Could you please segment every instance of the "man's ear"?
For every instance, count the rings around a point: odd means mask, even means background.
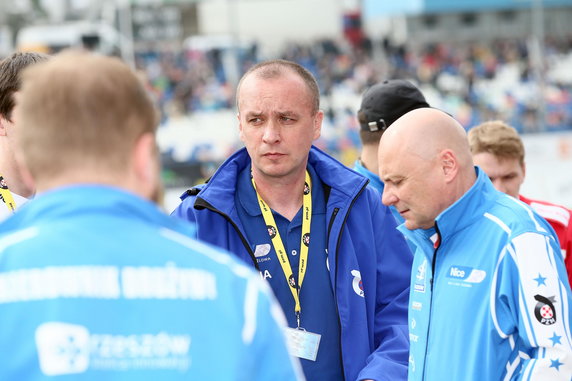
[[[440,162],[444,177],[447,183],[452,181],[456,176],[459,170],[459,163],[457,158],[452,150],[446,149],[441,152],[439,158],[440,156]]]
[[[157,190],[157,185],[159,184],[160,168],[158,148],[156,143],[155,134],[149,132],[144,134],[138,138],[133,149],[132,158],[132,165],[131,169],[133,172],[137,193],[149,199],[153,199],[153,195]]]
[[[239,132],[239,137],[242,142],[244,142],[243,133],[243,129],[241,121],[240,113],[237,113],[238,126]]]
[[[313,135],[314,140],[318,139],[321,135],[321,131],[324,114],[323,110],[318,110],[318,111],[314,117],[314,127],[313,125],[314,133],[314,137]]]
[[[0,136],[7,136],[7,123],[9,123],[9,121],[2,115],[0,115]]]

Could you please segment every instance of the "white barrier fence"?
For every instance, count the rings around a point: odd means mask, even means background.
[[[523,195],[535,199],[543,200],[563,205],[572,209],[572,131],[558,133],[526,134],[522,136],[526,151],[526,178],[521,190]],[[235,113],[231,111],[202,113],[195,114],[191,117],[183,117],[179,119],[174,119],[167,125],[160,128],[158,135],[159,146],[162,152],[170,151],[175,159],[183,161],[192,157],[195,160],[222,160],[230,155],[240,144],[238,136],[238,124]],[[165,208],[170,212],[179,202],[178,198],[185,188],[166,189],[165,202]]]

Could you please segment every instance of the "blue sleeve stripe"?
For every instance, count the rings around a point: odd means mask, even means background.
[[[494,273],[493,274],[491,291],[490,296],[490,307],[491,317],[494,325],[497,332],[501,338],[505,339],[510,336],[504,332],[501,328],[498,321],[496,307],[497,294],[496,294],[498,286],[498,272],[500,265],[505,257],[507,251],[505,247],[502,251],[497,262]],[[514,349],[514,342],[515,341],[511,340],[511,349]]]

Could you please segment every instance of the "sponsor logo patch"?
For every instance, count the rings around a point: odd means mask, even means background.
[[[270,237],[272,239],[276,236],[277,232],[275,227],[270,225],[267,225],[267,230]]]
[[[426,278],[427,264],[427,260],[425,259],[422,264],[418,266],[414,286],[414,291],[424,293],[426,289]]]
[[[548,298],[541,295],[535,295],[534,298],[538,302],[535,307],[534,313],[536,318],[541,324],[546,325],[551,325],[556,323],[557,316],[556,315],[556,311],[553,303],[556,303],[554,295]]]
[[[89,332],[84,326],[53,322],[40,325],[36,331],[36,342],[41,371],[46,375],[52,376],[57,375],[74,374],[83,373],[88,369],[89,361]]]
[[[303,236],[302,240],[304,244],[304,245],[308,247],[310,242],[310,235],[309,233],[305,233]]]
[[[364,297],[364,292],[363,285],[361,277],[361,273],[357,270],[352,270],[350,274],[354,277],[352,282],[352,286],[355,293],[359,296]]]
[[[296,288],[296,281],[293,274],[291,274],[288,280],[289,285],[293,288]]]
[[[254,256],[258,258],[261,257],[265,256],[270,252],[271,246],[270,244],[259,244],[261,245],[256,245],[254,253]]]
[[[186,371],[191,365],[190,348],[192,338],[188,335],[174,335],[163,332],[153,333],[130,334],[126,335],[89,332],[88,327],[61,322],[48,322],[42,324],[36,329],[35,340],[38,353],[39,366],[42,373],[48,376],[79,374],[89,371],[161,370]]]
[[[472,287],[473,284],[477,284],[482,282],[486,277],[486,271],[466,266],[460,266],[454,265],[449,268],[446,276],[454,281],[449,281],[448,284],[453,285],[467,287]]]

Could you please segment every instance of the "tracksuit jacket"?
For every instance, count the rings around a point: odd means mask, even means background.
[[[519,195],[519,199],[528,205],[540,215],[552,226],[558,237],[560,244],[561,250],[565,259],[565,265],[567,270],[568,278],[572,286],[572,210],[565,207],[544,201],[535,200]]]
[[[477,168],[477,180],[467,193],[437,217],[435,227],[427,230],[418,229],[411,231],[400,225],[399,229],[417,245],[412,272],[409,312],[410,348],[409,380],[416,381],[476,381],[517,380],[570,381],[572,376],[571,296],[560,249],[549,224],[526,205],[516,199],[497,191],[483,171]]]
[[[367,379],[382,381],[406,379],[406,367],[408,355],[407,330],[407,305],[411,264],[411,253],[401,235],[396,229],[396,224],[388,208],[381,204],[379,193],[367,186],[368,180],[313,146],[309,154],[309,162],[320,178],[326,191],[327,246],[331,285],[335,295],[341,331],[341,345],[343,368],[346,380]],[[250,159],[244,147],[229,158],[203,187],[190,189],[182,197],[183,201],[172,214],[181,218],[196,222],[198,238],[229,250],[251,265],[256,266],[252,243],[247,242],[245,231],[236,212],[235,199],[237,177],[241,170],[250,166]],[[361,277],[363,288],[362,296],[356,291]]]
[[[62,188],[38,195],[0,225],[0,380],[173,380],[288,381],[302,379],[298,362],[293,362],[288,353],[282,329],[285,319],[267,284],[241,262],[221,250],[188,237],[194,233],[191,225],[171,218],[150,202],[118,189],[104,186],[83,185]]]

